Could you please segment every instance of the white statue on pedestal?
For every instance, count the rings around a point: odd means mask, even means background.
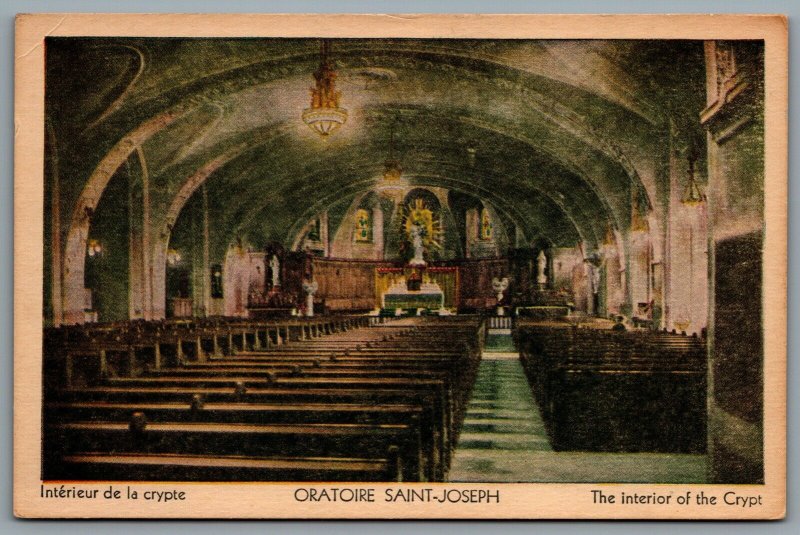
[[[540,251],[537,260],[537,276],[536,281],[540,286],[544,286],[547,282],[547,277],[545,274],[545,270],[547,262],[547,259],[544,251]]]
[[[504,310],[501,304],[503,298],[503,294],[508,287],[509,283],[509,279],[506,277],[499,279],[495,277],[492,282],[492,286],[497,295],[497,316],[504,316]]]
[[[601,279],[601,272],[599,267],[592,265],[590,273],[591,275],[592,291],[594,294],[598,294],[600,289]]]
[[[306,317],[313,317],[314,313],[314,295],[318,289],[318,285],[317,281],[312,281],[308,282],[303,282],[303,289],[306,293]]]
[[[409,263],[409,265],[416,266],[424,266],[426,263],[423,257],[424,250],[422,234],[423,230],[419,225],[415,224],[410,228],[410,235],[412,239],[412,243],[414,248],[414,256]]]
[[[277,255],[273,255],[269,263],[271,269],[272,283],[272,287],[276,287],[280,286],[280,262]]]

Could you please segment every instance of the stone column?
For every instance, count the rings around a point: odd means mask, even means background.
[[[373,257],[377,260],[382,260],[384,257],[384,237],[383,233],[384,223],[384,215],[379,203],[377,202],[373,208]]]
[[[140,319],[144,317],[144,285],[145,281],[142,246],[145,242],[142,226],[144,222],[142,207],[142,185],[134,173],[129,161],[124,164],[128,184],[128,265],[129,269],[128,278],[128,315],[130,319]]]
[[[203,288],[203,311],[205,316],[208,316],[211,312],[210,263],[210,228],[208,202],[207,189],[206,184],[203,182],[202,189],[203,232],[203,254],[202,258]]]
[[[709,41],[705,43],[708,107],[700,114],[701,122],[707,130],[708,202],[710,305],[708,332],[708,437],[709,483],[762,483],[764,479],[763,420],[764,395],[763,376],[764,344],[776,344],[780,349],[781,339],[764,338],[762,308],[764,289],[763,248],[786,246],[785,244],[765,242],[763,231],[764,211],[764,143],[763,42]],[[785,306],[785,293],[776,292],[768,298],[779,311]],[[785,194],[778,186],[776,195],[785,203]]]
[[[150,236],[151,230],[150,200],[149,177],[149,173],[142,147],[140,145],[137,149],[137,155],[140,163],[142,179],[142,213],[141,236],[141,266],[142,288],[142,315],[144,319],[149,320],[153,318],[153,268],[151,260]]]
[[[62,286],[62,260],[60,206],[60,191],[59,162],[57,144],[54,131],[50,122],[46,121],[47,140],[49,145],[47,154],[50,167],[51,185],[51,241],[50,248],[51,270],[51,304],[53,315],[53,326],[59,326],[63,323]]]

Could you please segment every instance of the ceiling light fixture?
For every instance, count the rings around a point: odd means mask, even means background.
[[[689,166],[688,173],[688,180],[683,192],[681,203],[687,206],[696,206],[703,203],[706,199],[706,198],[695,179],[695,162],[697,158],[697,153],[693,150],[689,153],[688,162]]]
[[[466,149],[468,163],[470,167],[475,167],[477,150],[474,146],[468,146]]]
[[[402,176],[403,169],[399,160],[395,155],[394,150],[395,128],[395,122],[392,122],[390,134],[389,155],[384,164],[384,169],[383,176],[376,186],[376,190],[385,196],[392,197],[396,196],[404,192],[408,185],[407,181]]]
[[[325,138],[338,129],[346,122],[348,115],[347,110],[339,107],[341,92],[337,92],[335,88],[336,73],[329,58],[330,48],[330,42],[324,39],[321,44],[320,61],[319,68],[314,73],[315,87],[311,89],[311,107],[303,110],[302,119],[312,130],[318,133],[321,137]]]

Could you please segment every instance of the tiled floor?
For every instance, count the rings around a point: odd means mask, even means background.
[[[680,454],[555,452],[551,449],[539,411],[516,353],[490,353],[484,353],[449,475],[449,481],[460,482],[614,482],[700,483],[705,480],[705,456]]]

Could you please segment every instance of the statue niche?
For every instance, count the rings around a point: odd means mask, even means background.
[[[413,266],[425,266],[429,260],[433,260],[442,248],[443,235],[440,208],[435,197],[427,191],[419,190],[416,196],[409,196],[401,208],[400,226],[401,246],[401,259]]]
[[[424,311],[445,314],[443,290],[429,271],[439,269],[428,267],[428,262],[435,259],[433,253],[442,249],[442,231],[440,209],[437,199],[431,193],[424,190],[414,190],[409,195],[401,208],[400,231],[402,238],[401,254],[405,264],[404,268],[397,268],[399,276],[381,296],[382,308],[393,311],[394,315],[413,314],[420,314]]]
[[[288,315],[296,312],[299,303],[298,298],[300,294],[300,283],[302,279],[303,261],[308,256],[303,253],[287,253],[280,244],[272,243],[265,249],[264,258],[264,289],[262,293],[254,284],[250,289],[248,297],[248,316],[254,318],[278,315]]]
[[[265,251],[265,281],[264,288],[269,292],[274,290],[276,291],[280,289],[283,277],[282,271],[284,254],[283,247],[277,244],[270,244]]]

